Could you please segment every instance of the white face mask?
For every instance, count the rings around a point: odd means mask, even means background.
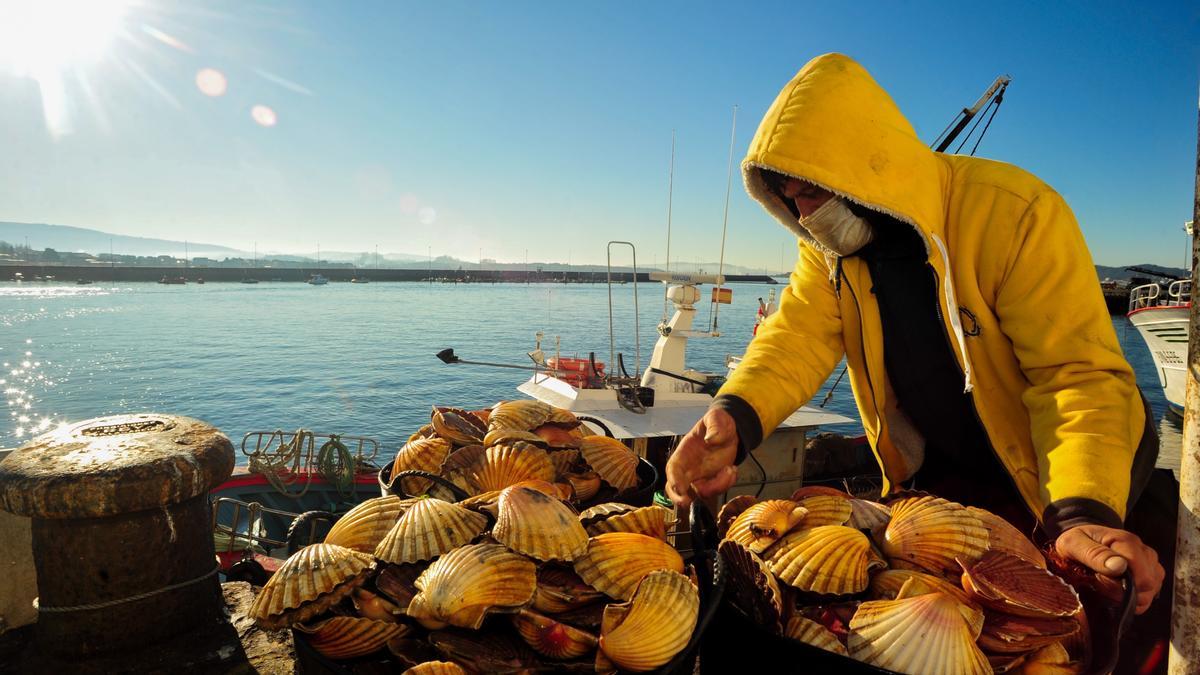
[[[806,229],[816,241],[841,256],[847,256],[856,252],[871,241],[873,237],[873,230],[869,224],[851,211],[844,200],[838,197],[832,197],[807,217],[801,216],[798,220],[800,226]]]

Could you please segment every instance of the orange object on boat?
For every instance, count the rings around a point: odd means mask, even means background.
[[[712,301],[722,304],[731,304],[733,295],[732,289],[726,288],[714,287],[712,290]]]

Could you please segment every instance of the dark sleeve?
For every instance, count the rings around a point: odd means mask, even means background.
[[[726,394],[717,396],[711,407],[723,410],[729,414],[734,421],[738,437],[738,446],[735,464],[739,464],[745,460],[748,452],[758,446],[762,440],[762,427],[757,412],[743,399],[735,395]]]
[[[1124,527],[1122,520],[1112,508],[1096,500],[1075,497],[1058,500],[1047,506],[1043,514],[1043,526],[1049,536],[1054,540],[1065,531],[1080,525],[1093,524],[1120,529]]]

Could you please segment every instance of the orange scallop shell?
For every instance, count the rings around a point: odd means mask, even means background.
[[[525,480],[537,480],[552,482],[555,477],[554,466],[546,452],[542,449],[526,443],[517,442],[488,447],[472,469],[470,477],[482,492],[500,490]]]
[[[429,560],[468,543],[484,532],[487,526],[487,516],[438,499],[428,498],[419,500],[406,511],[379,544],[375,551],[375,557],[386,562],[397,564],[413,563]]]
[[[512,621],[518,633],[527,644],[540,654],[556,660],[566,660],[578,658],[590,653],[596,648],[598,641],[596,636],[547,616],[528,610],[523,610],[512,616]]]
[[[537,586],[532,605],[537,611],[550,614],[558,614],[580,608],[604,597],[604,595],[587,584],[572,570],[553,566],[544,566],[538,571]]]
[[[726,537],[747,546],[753,553],[760,553],[806,520],[808,510],[795,502],[788,500],[767,500],[752,505],[740,514],[729,527]]]
[[[543,561],[555,560],[572,561],[585,552],[588,546],[588,536],[575,513],[562,502],[531,487],[516,485],[503,490],[499,498],[497,520],[491,533],[496,540],[515,552]]]
[[[428,661],[409,668],[402,673],[402,675],[468,675],[466,671],[459,665],[453,662],[443,661]]]
[[[617,515],[634,511],[639,507],[630,504],[618,502],[606,502],[591,507],[581,512],[579,518],[585,527],[589,526],[601,520]]]
[[[869,580],[870,542],[862,532],[844,526],[829,525],[793,531],[765,552],[764,556],[772,572],[783,582],[802,591],[820,594],[841,595],[858,593],[866,588]]]
[[[988,548],[988,533],[978,518],[960,504],[932,496],[906,497],[891,503],[892,517],[885,530],[881,547],[893,566],[922,570],[937,575],[957,574],[959,570],[956,560],[976,561]]]
[[[605,609],[599,641],[600,653],[597,665],[611,663],[626,671],[643,672],[655,669],[667,663],[689,643],[698,619],[699,607],[699,592],[687,577],[674,571],[662,570],[645,575],[628,603],[610,605]]]
[[[843,655],[848,656],[846,648],[831,631],[821,624],[796,614],[791,617],[783,631],[783,635],[790,639],[817,647],[821,649]]]
[[[1046,561],[1044,556],[1033,542],[1005,519],[984,509],[968,506],[967,510],[977,517],[988,532],[989,536],[989,550],[1006,552],[1029,561],[1038,567],[1046,568]]]
[[[382,649],[389,640],[399,637],[411,630],[410,626],[388,621],[382,621],[366,618],[342,616],[335,616],[307,625],[298,625],[295,629],[308,634],[307,643],[327,658],[338,660],[356,658]]]
[[[438,435],[458,445],[469,445],[481,443],[487,431],[486,426],[477,418],[464,410],[450,407],[434,406],[431,415],[431,424]]]
[[[370,572],[373,561],[370,555],[330,544],[315,544],[303,548],[285,561],[258,594],[249,614],[265,629],[273,630],[304,622],[318,615],[347,596],[365,581]]]
[[[613,598],[629,600],[643,576],[651,572],[661,570],[683,571],[683,560],[676,550],[659,539],[635,533],[617,532],[598,535],[591,538],[586,552],[575,561],[574,570],[587,583],[597,590]]]
[[[602,485],[602,482],[598,474],[594,472],[588,472],[583,474],[566,474],[565,478],[572,487],[575,494],[575,498],[580,502],[586,502],[597,495]]]
[[[717,524],[717,534],[719,539],[724,539],[727,535],[728,529],[740,514],[758,501],[757,498],[751,495],[738,495],[725,503],[720,509],[716,520]]]
[[[1017,556],[1000,551],[988,551],[975,563],[963,561],[962,583],[964,588],[980,604],[1001,611],[1021,616],[1041,617],[1046,616],[1070,616],[1080,612],[1081,606],[1079,596],[1071,586],[1053,573]]]
[[[731,592],[734,604],[748,615],[755,624],[774,632],[779,630],[784,612],[784,598],[776,579],[765,562],[757,555],[740,543],[730,538],[719,543],[718,551],[727,574],[727,592]]]
[[[670,509],[657,505],[640,507],[628,512],[615,515],[595,522],[587,528],[588,534],[592,536],[609,532],[630,532],[647,535],[666,541],[669,528],[675,521],[674,512]]]
[[[415,582],[419,591],[407,608],[407,614],[432,631],[451,625],[478,630],[488,613],[494,611],[513,611],[531,602],[536,586],[536,567],[533,562],[496,544],[474,544],[457,548],[434,561]]]
[[[348,511],[336,521],[325,537],[324,543],[337,545],[368,554],[373,553],[378,544],[392,528],[406,510],[418,500],[406,499],[391,495],[366,500]]]
[[[799,506],[804,508],[807,512],[803,527],[808,528],[829,525],[845,525],[849,520],[853,512],[852,500],[842,496],[819,494],[804,497],[795,501]]]
[[[936,592],[895,600],[867,601],[859,606],[850,622],[850,631],[847,642],[848,653],[854,658],[863,662],[898,672],[926,675],[990,675],[992,671],[986,657],[975,643],[967,620],[963,615],[963,606],[951,596]]]
[[[584,460],[600,477],[605,482],[620,491],[636,488],[638,484],[637,469],[639,462],[638,455],[618,440],[604,436],[585,436],[580,443],[580,450]]]
[[[400,448],[393,464],[392,473],[393,478],[403,471],[412,470],[419,470],[434,474],[440,474],[442,467],[449,455],[452,445],[450,441],[436,437],[411,440]],[[416,495],[428,490],[432,483],[429,479],[417,477],[403,478],[400,487],[407,494]]]

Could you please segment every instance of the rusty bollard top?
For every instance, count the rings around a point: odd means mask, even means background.
[[[41,435],[20,447],[0,463],[0,509],[19,515],[42,519],[93,518],[145,510],[175,504],[206,493],[229,477],[234,466],[234,451],[230,440],[211,425],[188,417],[153,414],[135,414],[96,418]]]

